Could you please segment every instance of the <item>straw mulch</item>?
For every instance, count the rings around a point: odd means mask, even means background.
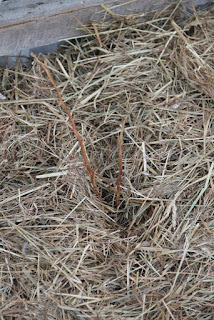
[[[73,39],[59,52],[53,56],[35,58],[30,69],[17,64],[15,70],[1,69],[1,92],[8,98],[0,102],[1,176],[0,220],[1,250],[0,262],[1,270],[1,302],[0,319],[42,319],[46,320],[91,319],[214,319],[214,263],[213,259],[214,199],[213,195],[214,117],[214,15],[196,12],[190,16],[176,10],[170,14],[165,11],[148,16],[118,18],[110,23],[88,27],[89,35],[80,39]],[[57,93],[42,66],[50,71],[59,90],[74,119],[87,154],[87,158],[94,174],[99,196],[97,195],[84,161],[83,154],[71,123],[58,98]],[[120,194],[116,185],[120,176]],[[121,159],[123,173],[119,175]]]

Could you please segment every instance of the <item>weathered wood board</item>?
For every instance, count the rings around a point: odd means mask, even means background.
[[[103,3],[115,13],[122,14],[134,14],[140,11],[145,12],[151,10],[156,10],[167,3],[171,3],[173,0],[119,0],[115,1],[111,0],[18,0],[2,0],[0,3],[0,56],[11,55],[18,55],[31,49],[55,43],[62,39],[80,35],[81,31],[78,29],[81,25],[76,21],[78,20],[85,24],[91,21],[99,21],[108,17],[108,13],[101,6]],[[208,0],[197,0],[193,3],[199,4],[209,2]]]

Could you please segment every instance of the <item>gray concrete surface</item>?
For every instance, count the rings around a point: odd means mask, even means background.
[[[57,47],[61,39],[77,36],[83,32],[79,30],[80,25],[76,19],[80,20],[84,25],[92,21],[99,21],[108,18],[109,14],[101,7],[103,3],[115,13],[122,15],[133,14],[139,13],[139,11],[144,12],[157,10],[167,4],[174,2],[173,0],[133,0],[131,1],[123,0],[36,0],[0,0],[0,40],[1,38],[0,52],[1,62],[4,63],[4,56],[29,56],[31,51],[40,51],[46,53],[49,51],[54,51]],[[194,4],[196,7],[200,5],[203,6],[214,2],[211,0],[199,0],[187,1],[183,0],[183,4],[191,8]]]

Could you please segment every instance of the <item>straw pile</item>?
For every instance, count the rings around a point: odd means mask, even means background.
[[[214,319],[214,300],[213,279],[214,275],[213,250],[214,207],[213,184],[214,127],[213,123],[214,89],[214,17],[208,13],[197,13],[189,17],[180,11],[175,10],[167,15],[167,11],[148,16],[130,17],[88,27],[89,36],[78,39],[73,39],[55,55],[35,58],[30,69],[17,64],[15,70],[1,69],[1,91],[8,99],[1,102],[0,132],[1,140],[1,198],[0,202],[1,266],[1,319],[122,319]],[[83,154],[69,118],[59,102],[58,94],[44,70],[44,66],[49,71],[74,119],[85,149],[91,170],[95,173],[98,197],[84,162]]]

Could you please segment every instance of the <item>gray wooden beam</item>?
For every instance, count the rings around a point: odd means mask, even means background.
[[[3,0],[0,3],[0,56],[9,55],[18,55],[25,50],[55,43],[62,39],[80,35],[82,31],[79,30],[80,25],[74,18],[74,16],[84,24],[94,21],[99,21],[109,15],[105,11],[101,6],[103,3],[115,13],[125,15],[139,13],[139,11],[144,12],[157,9],[166,4],[174,1],[172,0],[97,0],[8,0]],[[201,2],[207,2],[210,0],[195,0]]]

